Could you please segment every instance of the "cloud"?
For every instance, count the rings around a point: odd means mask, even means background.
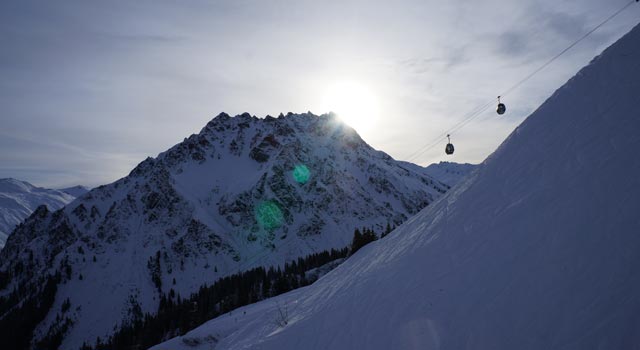
[[[505,56],[511,56],[518,57],[532,53],[531,52],[530,47],[527,40],[527,36],[524,32],[520,32],[511,31],[501,34],[498,41],[498,52]]]
[[[427,58],[415,58],[403,59],[398,62],[400,66],[416,74],[422,74],[430,72],[448,70],[453,69],[460,65],[464,64],[469,61],[465,54],[465,48],[459,48],[455,49],[443,49],[444,56]]]
[[[546,19],[546,26],[551,30],[553,35],[562,37],[568,40],[574,40],[581,36],[588,31],[587,25],[588,27],[587,17],[584,15],[577,15],[560,12],[552,12],[548,11],[543,14]]]

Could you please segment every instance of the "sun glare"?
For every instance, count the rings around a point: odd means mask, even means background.
[[[366,133],[373,128],[378,117],[378,102],[374,94],[365,86],[356,82],[350,81],[343,81],[331,85],[326,91],[323,104],[326,110],[332,111],[336,113],[340,119],[353,128],[360,134]]]

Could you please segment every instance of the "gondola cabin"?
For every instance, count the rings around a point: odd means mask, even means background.
[[[496,110],[499,115],[503,115],[506,111],[506,107],[505,104],[500,102],[500,96],[498,96],[498,103],[497,110]]]
[[[445,153],[448,155],[452,155],[454,152],[454,147],[452,143],[450,141],[450,135],[447,135],[448,141],[448,142],[445,148]]]

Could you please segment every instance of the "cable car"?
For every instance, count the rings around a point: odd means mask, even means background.
[[[501,103],[500,100],[500,96],[498,96],[498,101],[497,112],[499,115],[503,115],[506,111],[506,107],[505,104]]]
[[[445,153],[448,155],[450,155],[454,153],[454,147],[452,143],[451,145],[450,139],[450,135],[447,135],[448,141],[448,142],[445,148]]]

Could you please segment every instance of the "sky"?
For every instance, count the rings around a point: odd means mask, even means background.
[[[444,155],[445,134],[478,107],[487,104],[630,1],[626,0],[587,0],[453,1],[431,0],[386,1],[242,1],[6,1],[0,2],[0,178],[11,177],[54,188],[76,185],[95,186],[120,179],[149,155],[153,157],[196,132],[221,111],[233,115],[247,112],[258,117],[290,112],[323,114],[332,110],[343,116],[370,145],[396,158],[423,165],[443,161],[479,163],[485,159],[531,112],[596,55],[640,22],[640,4],[633,5],[520,87],[503,98],[508,113],[498,117],[493,106],[451,136],[457,152],[451,156]]]

